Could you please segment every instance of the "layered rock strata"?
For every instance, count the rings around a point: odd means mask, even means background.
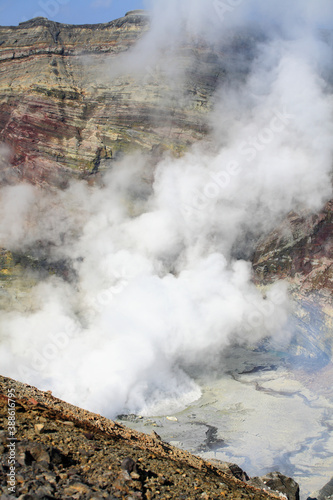
[[[185,44],[177,54],[180,75],[168,77],[155,61],[144,58],[134,72],[131,67],[140,56],[122,62],[122,58],[149,30],[149,17],[143,12],[134,11],[123,18],[105,24],[93,25],[64,25],[39,17],[15,27],[0,27],[0,141],[11,147],[12,176],[40,184],[44,183],[62,186],[71,174],[96,171],[103,159],[114,157],[120,152],[129,152],[137,149],[147,151],[157,147],[178,153],[207,133],[206,116],[211,97],[223,73],[220,60],[206,44],[197,42],[195,47]]]

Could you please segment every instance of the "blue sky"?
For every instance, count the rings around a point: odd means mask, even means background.
[[[55,21],[74,24],[100,23],[107,22],[123,16],[127,11],[136,9],[147,8],[152,4],[152,0],[0,0],[0,25],[16,25],[37,16],[42,16]],[[314,25],[332,28],[333,24],[333,15],[332,0],[287,0],[243,0],[242,7],[247,7],[252,17],[257,13],[256,8],[260,7],[261,16],[269,18],[279,13],[279,9],[284,13],[284,17],[293,19],[292,12],[302,11],[306,12]],[[209,0],[184,0],[183,2],[187,9],[198,4],[205,6],[205,1],[209,5]],[[170,6],[170,4],[177,8],[181,4],[180,0],[163,0],[159,1],[160,6]]]
[[[42,16],[59,22],[75,24],[82,24],[108,22],[114,19],[121,17],[129,10],[140,9],[147,7],[148,0],[0,0],[0,25],[16,25],[21,22],[37,16]]]

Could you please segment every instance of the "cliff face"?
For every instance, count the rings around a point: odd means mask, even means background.
[[[207,112],[211,109],[214,92],[226,76],[225,63],[226,54],[215,53],[211,47],[200,41],[184,43],[173,56],[181,69],[182,77],[166,74],[165,66],[145,64],[131,73],[130,60],[122,62],[122,56],[138,43],[149,29],[150,19],[144,12],[132,11],[122,18],[105,24],[93,25],[66,25],[39,18],[21,24],[17,27],[0,27],[0,142],[9,145],[11,169],[3,168],[0,156],[1,182],[22,179],[38,184],[49,184],[63,187],[71,176],[81,176],[98,170],[104,158],[115,157],[118,153],[136,150],[151,151],[172,150],[175,154],[180,153],[193,143],[205,137],[208,130]],[[268,283],[280,278],[290,278],[305,290],[332,289],[332,202],[329,202],[321,213],[309,216],[292,214],[274,231],[260,242],[254,256],[253,263],[257,279],[261,282]],[[239,42],[241,51],[247,51],[251,45],[247,38]]]
[[[204,118],[209,107],[209,100],[216,87],[221,70],[218,59],[211,56],[208,47],[197,45],[194,49],[184,46],[178,56],[181,67],[185,69],[186,79],[176,83],[178,91],[173,93],[172,82],[155,66],[146,65],[136,72],[140,74],[134,78],[129,67],[122,68],[121,77],[115,70],[121,56],[142,38],[149,27],[149,16],[135,11],[122,18],[106,24],[77,26],[65,25],[38,18],[21,24],[17,27],[0,27],[0,141],[9,145],[12,150],[11,164],[16,168],[10,174],[39,184],[44,182],[62,186],[68,175],[96,170],[101,160],[119,152],[126,152],[137,149],[148,151],[157,146],[178,152],[205,135],[207,128]]]
[[[316,214],[299,214],[291,213],[283,223],[259,243],[254,256],[253,264],[256,275],[259,281],[268,283],[274,281],[277,277],[283,279],[288,278],[299,284],[304,292],[311,292],[326,289],[332,290],[333,286],[333,228],[332,213],[333,203],[331,199],[325,206],[322,211]]]
[[[257,282],[261,284],[269,284],[279,279],[288,280],[291,294],[295,300],[293,320],[298,334],[295,342],[294,351],[299,355],[304,351],[309,359],[313,357],[330,360],[333,350],[332,336],[333,322],[332,292],[333,288],[333,234],[332,211],[333,203],[331,199],[319,213],[314,214],[290,213],[284,221],[258,244],[253,260],[254,275]]]

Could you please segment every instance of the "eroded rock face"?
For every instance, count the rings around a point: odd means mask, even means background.
[[[288,282],[291,296],[294,300],[292,328],[297,333],[290,350],[295,354],[295,362],[303,357],[306,362],[312,364],[317,363],[318,367],[329,363],[333,352],[332,332],[333,328],[333,306],[332,301],[333,279],[333,233],[332,212],[333,202],[331,199],[318,214],[302,214],[290,213],[286,219],[273,231],[259,242],[254,255],[253,264],[255,279],[257,283],[267,285],[277,280],[282,279]]]
[[[303,292],[310,292],[325,289],[332,290],[333,286],[333,228],[332,213],[333,201],[331,200],[325,206],[322,211],[316,214],[305,215],[292,213],[271,233],[259,244],[254,255],[253,264],[257,278],[262,282],[269,283],[278,279],[291,279],[300,285]]]
[[[212,56],[210,47],[198,43],[193,47],[185,44],[177,54],[182,76],[176,82],[174,75],[169,79],[158,66],[151,66],[148,60],[132,72],[131,61],[120,63],[121,57],[143,37],[149,28],[149,18],[144,12],[134,11],[122,18],[105,24],[93,25],[67,25],[53,22],[43,18],[37,18],[14,27],[0,27],[0,140],[12,148],[11,164],[15,167],[11,174],[35,183],[47,183],[62,186],[72,174],[92,171],[101,160],[114,156],[119,152],[127,152],[137,149],[148,151],[157,146],[179,152],[207,133],[206,117],[212,95],[223,75],[219,56]],[[6,180],[10,177],[7,171]]]

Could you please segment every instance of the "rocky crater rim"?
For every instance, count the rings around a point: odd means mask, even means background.
[[[135,9],[137,10],[132,10],[127,12],[125,15],[125,17],[132,15],[139,15],[146,16],[150,16],[150,15],[149,11],[142,9]]]
[[[48,19],[48,18],[40,16],[35,17],[29,20],[21,22],[16,26],[10,26],[0,25],[0,28],[22,29],[31,28],[41,26],[48,26],[53,25],[66,27],[79,28],[83,28],[81,27],[89,28],[89,27],[93,28],[104,27],[109,26],[120,19],[124,19],[130,17],[138,17],[150,18],[150,12],[146,10],[141,9],[126,11],[125,15],[117,19],[112,20],[108,22],[104,23],[78,24],[64,23]]]

